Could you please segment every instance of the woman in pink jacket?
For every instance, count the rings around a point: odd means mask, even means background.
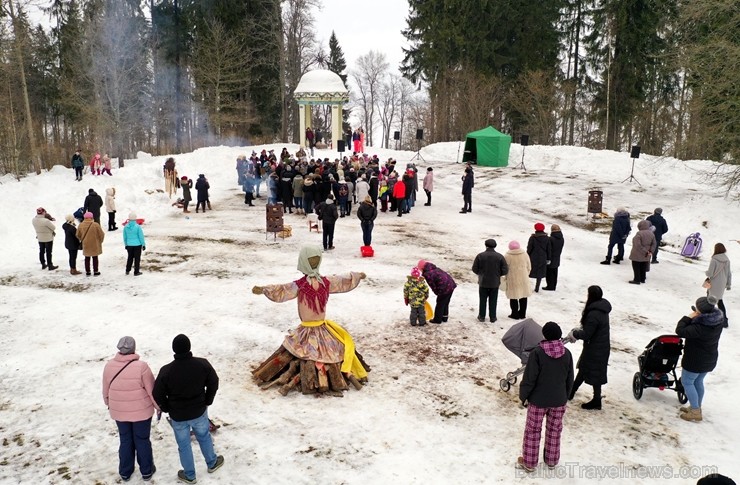
[[[147,363],[139,360],[139,355],[135,353],[135,340],[128,335],[120,339],[117,346],[119,351],[105,366],[102,385],[103,399],[118,427],[120,440],[119,453],[119,473],[123,481],[129,481],[134,471],[134,458],[138,462],[143,480],[148,481],[157,470],[154,464],[150,438],[151,420],[155,409],[159,411],[152,395],[154,376]]]

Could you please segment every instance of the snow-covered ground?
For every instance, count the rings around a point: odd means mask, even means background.
[[[294,235],[284,241],[265,234],[264,196],[253,209],[245,206],[235,170],[235,157],[254,148],[214,147],[176,156],[179,175],[208,175],[213,212],[184,215],[163,192],[162,157],[139,156],[109,176],[88,176],[76,183],[72,170],[61,167],[17,182],[10,177],[0,178],[0,232],[5,248],[0,254],[0,483],[117,484],[117,430],[102,401],[100,383],[104,363],[114,355],[119,336],[134,336],[140,356],[156,372],[172,358],[171,340],[179,332],[191,336],[194,354],[210,359],[222,381],[209,415],[224,426],[214,436],[217,451],[226,457],[226,466],[210,476],[194,444],[199,483],[252,484],[402,484],[545,483],[515,470],[514,461],[520,453],[525,411],[518,403],[516,385],[508,394],[499,390],[499,379],[519,363],[499,340],[510,324],[507,301],[500,295],[497,324],[477,323],[477,281],[470,268],[485,239],[496,238],[502,251],[512,238],[525,244],[536,221],[560,224],[566,240],[557,292],[535,293],[530,299],[528,315],[541,324],[553,319],[567,331],[578,323],[588,285],[599,284],[615,309],[611,313],[612,351],[603,412],[583,411],[578,404],[590,398],[590,386],[583,386],[565,416],[561,463],[546,483],[693,483],[711,467],[736,479],[740,476],[737,448],[740,425],[733,363],[740,361],[736,290],[724,295],[731,326],[721,337],[719,367],[708,377],[702,424],[680,421],[676,393],[647,388],[640,402],[632,397],[631,382],[642,348],[656,335],[673,332],[677,321],[703,292],[701,285],[714,242],[725,242],[730,259],[738,262],[740,207],[702,179],[714,163],[642,156],[634,167],[638,183],[621,181],[631,173],[629,154],[570,147],[526,147],[526,172],[518,168],[522,147],[512,144],[509,168],[476,167],[472,213],[461,215],[459,144],[443,143],[423,148],[420,172],[433,165],[436,179],[432,207],[416,206],[407,217],[380,213],[373,233],[374,258],[360,257],[361,233],[357,216],[338,220],[334,251],[324,254],[323,274],[362,270],[369,276],[356,290],[330,298],[328,316],[349,329],[372,370],[366,388],[335,399],[259,390],[249,372],[278,348],[286,331],[298,324],[295,303],[277,304],[249,292],[252,285],[287,282],[300,276],[295,267],[300,246],[320,243],[320,235],[309,231],[303,216],[286,215]],[[144,219],[147,245],[140,277],[124,276],[125,252],[120,231],[106,234],[99,277],[70,276],[61,225],[65,215],[80,207],[90,187],[102,195],[110,186],[116,186],[119,226],[131,210]],[[632,225],[661,206],[670,228],[658,265],[652,267],[646,285],[632,286],[630,264],[603,266],[611,219],[594,220],[586,214],[588,189],[604,190],[604,211],[610,214],[623,205],[632,213]],[[452,273],[459,285],[452,299],[448,324],[410,328],[401,292],[405,276],[421,257]],[[53,261],[61,267],[55,272],[41,271],[31,219],[40,205],[58,219]],[[175,483],[179,463],[175,439],[163,420],[152,433],[157,472],[151,483]],[[706,245],[699,261],[686,260],[678,254],[687,234],[700,230]],[[403,166],[415,153],[369,149],[384,159],[393,155]],[[569,346],[577,358],[581,344]],[[142,483],[137,471],[131,483]]]

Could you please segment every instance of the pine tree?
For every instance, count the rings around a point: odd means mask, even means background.
[[[347,86],[347,74],[345,73],[347,66],[343,51],[333,30],[329,40],[329,53],[327,61],[327,69],[337,74],[340,78],[345,86]],[[346,130],[350,128],[348,121],[350,113],[350,109],[344,109],[342,113],[343,121],[343,130]]]

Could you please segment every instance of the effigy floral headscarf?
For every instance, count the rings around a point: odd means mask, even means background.
[[[321,280],[320,269],[322,254],[322,250],[317,246],[304,246],[301,250],[299,254],[297,269],[307,277],[314,278]],[[309,262],[310,257],[319,257],[319,262],[314,269]]]

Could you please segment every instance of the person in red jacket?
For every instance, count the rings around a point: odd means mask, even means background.
[[[120,443],[119,450],[119,474],[123,481],[128,481],[135,470],[135,457],[144,481],[148,481],[156,471],[150,438],[151,420],[155,409],[160,411],[153,397],[154,377],[149,365],[140,359],[136,352],[136,343],[133,337],[125,336],[120,339],[117,346],[118,352],[105,366],[102,383],[103,399],[118,427]]]
[[[402,217],[402,215],[405,211],[405,205],[406,188],[404,183],[398,180],[393,187],[393,196],[397,203],[398,217]]]

